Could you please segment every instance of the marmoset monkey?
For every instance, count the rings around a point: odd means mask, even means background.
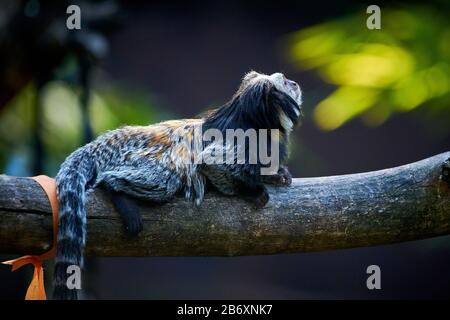
[[[105,133],[92,142],[76,150],[64,161],[56,178],[59,207],[59,224],[53,298],[58,299],[77,299],[77,290],[67,288],[67,268],[71,265],[82,267],[86,235],[86,191],[98,187],[105,188],[112,195],[111,199],[121,216],[127,233],[134,236],[142,230],[142,220],[138,209],[133,205],[133,198],[160,203],[167,202],[180,193],[199,206],[204,198],[206,182],[225,195],[238,195],[254,203],[257,208],[263,207],[270,200],[264,183],[289,186],[292,177],[286,167],[289,135],[301,116],[302,93],[298,84],[278,72],[268,76],[253,71],[245,75],[238,90],[228,103],[195,119],[173,120],[146,126],[127,126]],[[229,130],[267,129],[272,135],[257,138],[258,142],[230,147],[224,142],[210,141],[195,133],[199,128],[203,133],[209,130],[226,135]],[[263,162],[258,151],[261,146],[266,146],[269,152],[276,150],[280,166],[271,176],[260,174],[267,164]],[[239,152],[245,151],[244,161],[234,161],[207,163],[191,161],[197,156],[202,155],[206,158],[217,155],[221,149],[231,153],[233,161]],[[201,147],[192,147],[192,143]]]

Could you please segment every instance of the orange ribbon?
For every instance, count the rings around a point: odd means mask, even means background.
[[[25,298],[27,300],[46,300],[46,296],[44,284],[44,274],[42,264],[43,261],[55,257],[56,253],[56,243],[58,228],[58,202],[56,194],[56,187],[55,180],[45,175],[30,177],[40,185],[45,192],[49,200],[52,210],[53,232],[53,241],[52,248],[48,251],[41,255],[28,255],[20,257],[16,259],[2,262],[3,264],[12,265],[12,272],[18,269],[25,265],[30,264],[34,264],[34,272],[32,280],[28,288]]]

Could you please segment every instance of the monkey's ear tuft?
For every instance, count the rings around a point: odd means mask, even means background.
[[[246,73],[242,79],[238,92],[242,92],[243,91],[249,86],[251,81],[255,79],[259,76],[261,75],[261,74],[253,70],[252,70],[247,73]]]
[[[252,70],[250,71],[244,75],[243,79],[244,81],[248,81],[255,78],[261,74],[253,70]]]
[[[273,87],[269,93],[268,98],[271,111],[272,113],[277,115],[277,121],[284,122],[288,121],[295,125],[296,125],[302,115],[301,108],[295,100],[287,94]],[[283,125],[280,127],[285,128]]]

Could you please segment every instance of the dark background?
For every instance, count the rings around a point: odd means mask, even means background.
[[[221,104],[231,97],[244,73],[252,69],[266,73],[281,72],[299,83],[303,90],[305,122],[295,133],[290,169],[296,177],[345,174],[381,169],[416,161],[450,149],[450,134],[448,113],[442,113],[432,118],[426,112],[426,104],[407,112],[395,113],[378,126],[368,126],[357,117],[332,131],[321,130],[314,121],[312,115],[314,107],[336,88],[327,83],[313,70],[301,71],[286,54],[286,36],[300,29],[352,14],[365,14],[366,3],[362,2],[327,2],[315,1],[305,4],[292,1],[195,1],[191,3],[155,1],[148,3],[137,1],[132,4],[121,2],[117,26],[105,33],[108,51],[95,65],[91,75],[93,89],[112,85],[123,91],[147,96],[155,113],[152,119],[191,117],[209,107]],[[230,258],[185,257],[181,258],[104,258],[88,259],[85,283],[87,298],[114,299],[366,299],[450,298],[450,237],[440,238],[383,246],[314,253]],[[19,299],[23,297],[30,270],[22,270],[11,274],[7,267],[0,267],[0,298]],[[29,175],[33,172],[26,167],[17,169],[21,158],[5,156],[34,142],[30,140],[18,145],[3,143],[4,173]],[[382,274],[382,290],[369,291],[366,287],[366,267],[372,264],[380,265]],[[56,165],[42,169],[47,175],[54,175],[58,169]],[[66,150],[51,159],[56,164],[71,151]],[[6,113],[15,106],[8,100],[2,112]],[[427,6],[441,8],[445,2],[429,2]],[[405,10],[418,3],[398,3]],[[50,145],[44,153],[48,159],[53,153]],[[379,2],[383,12],[384,2]],[[76,144],[82,145],[81,137]]]

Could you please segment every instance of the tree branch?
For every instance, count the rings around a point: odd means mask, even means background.
[[[378,245],[450,234],[450,151],[418,162],[390,169],[365,173],[329,177],[294,179],[291,187],[270,187],[270,201],[264,209],[256,211],[242,200],[221,196],[213,192],[208,193],[202,206],[197,209],[181,198],[164,205],[141,204],[145,230],[135,239],[127,239],[123,236],[121,221],[103,191],[97,190],[88,196],[88,229],[87,254],[94,256],[215,256],[251,255],[314,251]],[[45,194],[32,179],[0,176],[0,252],[34,254],[48,250],[52,239],[51,210]]]

